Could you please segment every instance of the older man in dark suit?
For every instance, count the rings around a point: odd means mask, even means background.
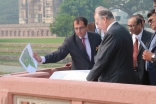
[[[150,84],[152,85],[156,85],[156,32],[152,35],[148,48],[148,50],[144,51],[143,54],[143,59],[146,60],[146,70],[149,71]],[[156,30],[156,16],[155,9],[154,9],[150,11],[149,11],[147,15],[148,19],[148,22],[151,27],[155,32]]]
[[[134,47],[133,56],[133,62],[134,70],[138,79],[139,84],[143,84],[148,85],[150,84],[149,81],[148,71],[145,68],[145,60],[143,60],[142,55],[144,50],[145,50],[142,46],[138,40],[138,38],[140,38],[144,44],[148,47],[149,42],[151,38],[152,33],[148,32],[149,31],[144,30],[144,22],[143,24],[142,19],[141,17],[143,16],[138,15],[134,15],[130,17],[128,21],[128,28],[132,35],[133,43],[133,49]]]
[[[88,24],[88,31],[93,32],[100,34],[102,40],[104,37],[104,32],[102,30],[98,29],[95,23],[96,22],[92,22]],[[99,11],[105,8],[103,6],[99,6],[95,8],[94,16],[95,18],[95,14]]]
[[[133,45],[131,36],[127,30],[114,20],[114,17],[111,11],[107,9],[106,9],[99,11],[95,16],[95,23],[97,24],[98,28],[106,32],[105,37],[101,43],[99,47],[98,52],[96,56],[95,63],[93,67],[87,77],[87,80],[90,81],[96,81],[98,78],[98,81],[103,82],[125,83],[134,84],[136,83],[136,77],[134,72],[133,63],[133,59],[132,54],[133,56]]]
[[[74,34],[67,37],[64,42],[58,49],[58,50],[50,54],[43,57],[38,56],[35,52],[34,54],[34,58],[39,62],[46,63],[54,63],[59,61],[63,59],[69,54],[71,55],[72,61],[72,65],[71,69],[76,70],[82,70],[91,69],[93,67],[94,63],[94,55],[95,55],[97,50],[96,49],[99,45],[101,42],[101,37],[96,33],[87,32],[87,22],[88,22],[86,18],[82,17],[78,17],[76,18],[75,18],[73,23],[75,32]]]

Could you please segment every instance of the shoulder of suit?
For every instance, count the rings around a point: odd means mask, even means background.
[[[97,33],[88,31],[88,33],[87,31],[88,35],[90,35],[94,37],[102,37]]]
[[[144,33],[151,35],[154,34],[146,30],[143,30],[143,34]]]
[[[100,35],[98,33],[87,31],[88,35],[90,34],[93,35]]]
[[[71,34],[73,35],[69,35],[69,36],[65,38],[65,41],[74,40],[75,34]]]

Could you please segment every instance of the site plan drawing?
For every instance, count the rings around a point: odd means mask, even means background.
[[[33,54],[30,44],[28,44],[22,52],[20,57],[19,60],[23,67],[29,72],[36,72],[37,66],[38,65],[37,61],[33,58]]]

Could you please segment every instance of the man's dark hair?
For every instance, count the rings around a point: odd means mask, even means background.
[[[137,25],[140,24],[142,25],[142,17],[141,19],[138,15],[134,15],[132,16],[128,19],[133,18],[137,19],[136,20],[136,23]]]
[[[142,19],[142,22],[146,22],[145,21],[144,17],[140,14],[136,14],[138,17]]]
[[[143,19],[145,18],[140,14],[135,14],[138,16]]]
[[[148,18],[152,16],[154,13],[155,15],[155,9],[152,9],[152,10],[148,12],[147,17]]]
[[[154,4],[156,1],[156,0],[153,0]]]
[[[102,9],[104,10],[100,10],[98,13],[99,16],[102,17],[104,16],[108,19],[114,18],[114,17],[111,11],[107,9]]]
[[[86,27],[88,23],[88,20],[85,18],[84,17],[77,17],[77,18],[75,18],[73,23],[76,21],[78,25],[80,21],[82,21]],[[73,24],[74,25],[74,24]]]

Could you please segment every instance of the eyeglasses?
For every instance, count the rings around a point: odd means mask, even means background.
[[[127,25],[128,28],[133,28],[137,25]]]
[[[152,24],[152,22],[156,19],[149,19],[148,22],[148,24]]]
[[[75,28],[74,27],[75,31],[82,30],[86,27],[84,25],[83,27]]]

